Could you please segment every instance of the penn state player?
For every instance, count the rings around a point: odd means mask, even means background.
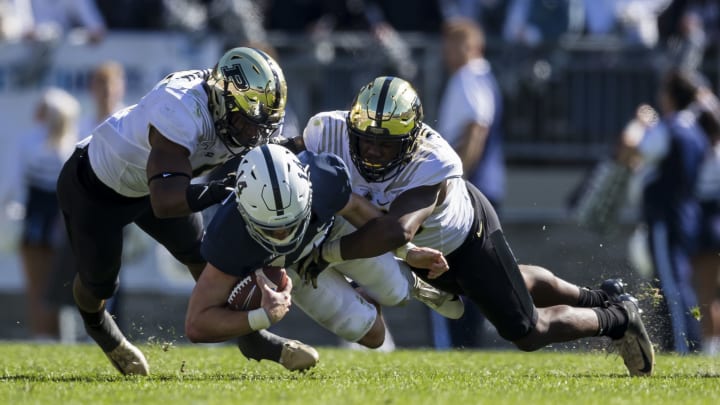
[[[93,130],[92,134],[79,143],[74,155],[66,162],[59,178],[57,192],[74,255],[77,272],[73,286],[73,294],[87,331],[121,373],[147,375],[150,369],[142,352],[129,343],[105,308],[105,300],[112,297],[117,288],[121,257],[123,228],[133,222],[167,248],[197,279],[205,263],[200,251],[202,222],[199,211],[224,199],[229,193],[227,188],[234,184],[234,177],[205,184],[190,184],[191,179],[258,144],[264,143],[280,126],[283,119],[287,93],[283,72],[273,59],[257,49],[241,47],[226,51],[213,69],[181,71],[168,75],[137,103],[114,113]]]
[[[318,259],[316,264],[308,266],[306,275],[311,276],[323,270],[326,263],[369,256],[397,248],[411,242],[438,249],[446,255],[450,269],[438,277],[427,277],[427,281],[438,288],[469,297],[503,337],[525,351],[537,350],[551,343],[595,336],[608,336],[615,340],[630,375],[651,375],[654,365],[654,352],[634,299],[628,295],[610,294],[603,290],[591,290],[570,284],[540,266],[518,265],[506,241],[494,210],[479,190],[462,180],[462,163],[457,155],[442,137],[423,121],[422,107],[417,93],[407,81],[394,77],[378,77],[361,89],[348,111],[321,112],[310,119],[302,136],[286,143],[297,151],[330,152],[353,164],[349,167],[353,191],[364,196],[387,213],[370,221],[355,232],[324,244],[310,256]]]
[[[411,297],[414,277],[408,268],[397,261],[391,253],[379,253],[377,257],[335,263],[309,285],[302,284],[296,271],[306,257],[317,245],[351,231],[348,225],[360,226],[383,213],[363,198],[351,192],[347,167],[337,156],[326,153],[303,152],[298,156],[282,146],[269,144],[252,149],[242,158],[237,170],[237,182],[234,199],[228,199],[221,205],[206,231],[202,244],[202,253],[208,262],[191,294],[186,317],[186,335],[192,342],[217,342],[263,330],[281,319],[289,311],[291,290],[292,301],[318,323],[339,336],[372,348],[381,346],[385,335],[385,327],[379,305],[395,305],[405,302]],[[261,283],[262,307],[249,311],[234,311],[227,307],[226,300],[238,280],[254,270],[267,265],[285,267],[292,282],[284,291],[274,292]],[[314,366],[318,359],[317,353],[286,353],[296,358],[288,359],[274,347],[270,338],[270,343],[254,345],[248,357],[256,359],[269,359],[283,364],[287,361],[306,364],[307,368]],[[437,275],[448,269],[441,252],[433,249],[412,247],[406,254],[406,261]],[[364,294],[355,289],[344,276],[352,278],[363,290]]]

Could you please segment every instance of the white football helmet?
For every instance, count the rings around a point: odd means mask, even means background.
[[[310,221],[311,214],[312,190],[308,170],[291,151],[282,146],[274,144],[265,144],[250,150],[242,159],[238,167],[235,192],[238,209],[246,224],[247,229],[252,238],[270,253],[286,255],[298,248]]]

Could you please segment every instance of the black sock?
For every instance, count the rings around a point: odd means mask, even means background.
[[[609,297],[605,291],[599,290],[592,290],[584,287],[580,287],[579,290],[578,307],[592,308],[597,307],[607,307],[608,305]]]
[[[606,308],[604,307],[596,307],[591,309],[596,313],[599,321],[600,328],[597,334],[599,336],[607,336],[613,339],[620,339],[624,334],[628,325],[628,317],[626,312],[619,305],[613,305]]]
[[[85,329],[88,334],[101,348],[105,352],[109,352],[116,348],[121,342],[124,336],[111,316],[105,309],[99,312],[91,313],[79,310],[81,316],[84,322]]]
[[[283,345],[288,339],[276,335],[263,329],[238,338],[238,347],[245,357],[259,361],[264,359],[279,362],[282,351]]]

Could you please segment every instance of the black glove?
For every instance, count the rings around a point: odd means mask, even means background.
[[[211,181],[207,183],[191,184],[187,187],[186,197],[188,205],[192,212],[198,212],[215,204],[222,202],[234,189],[236,180],[236,173],[233,172],[228,174],[225,178]]]
[[[323,244],[322,243],[318,246],[314,247],[310,253],[305,257],[302,260],[299,267],[298,273],[305,285],[309,282],[312,284],[313,288],[317,288],[317,279],[320,273],[328,267],[329,263],[322,256],[322,248]]]

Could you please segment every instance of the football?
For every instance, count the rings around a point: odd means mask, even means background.
[[[284,269],[280,267],[268,266],[256,270],[245,277],[240,279],[231,291],[227,301],[229,308],[233,310],[246,311],[260,308],[262,295],[257,282],[258,274],[264,274],[267,280],[268,286],[275,291],[284,289],[288,283],[288,278]]]

